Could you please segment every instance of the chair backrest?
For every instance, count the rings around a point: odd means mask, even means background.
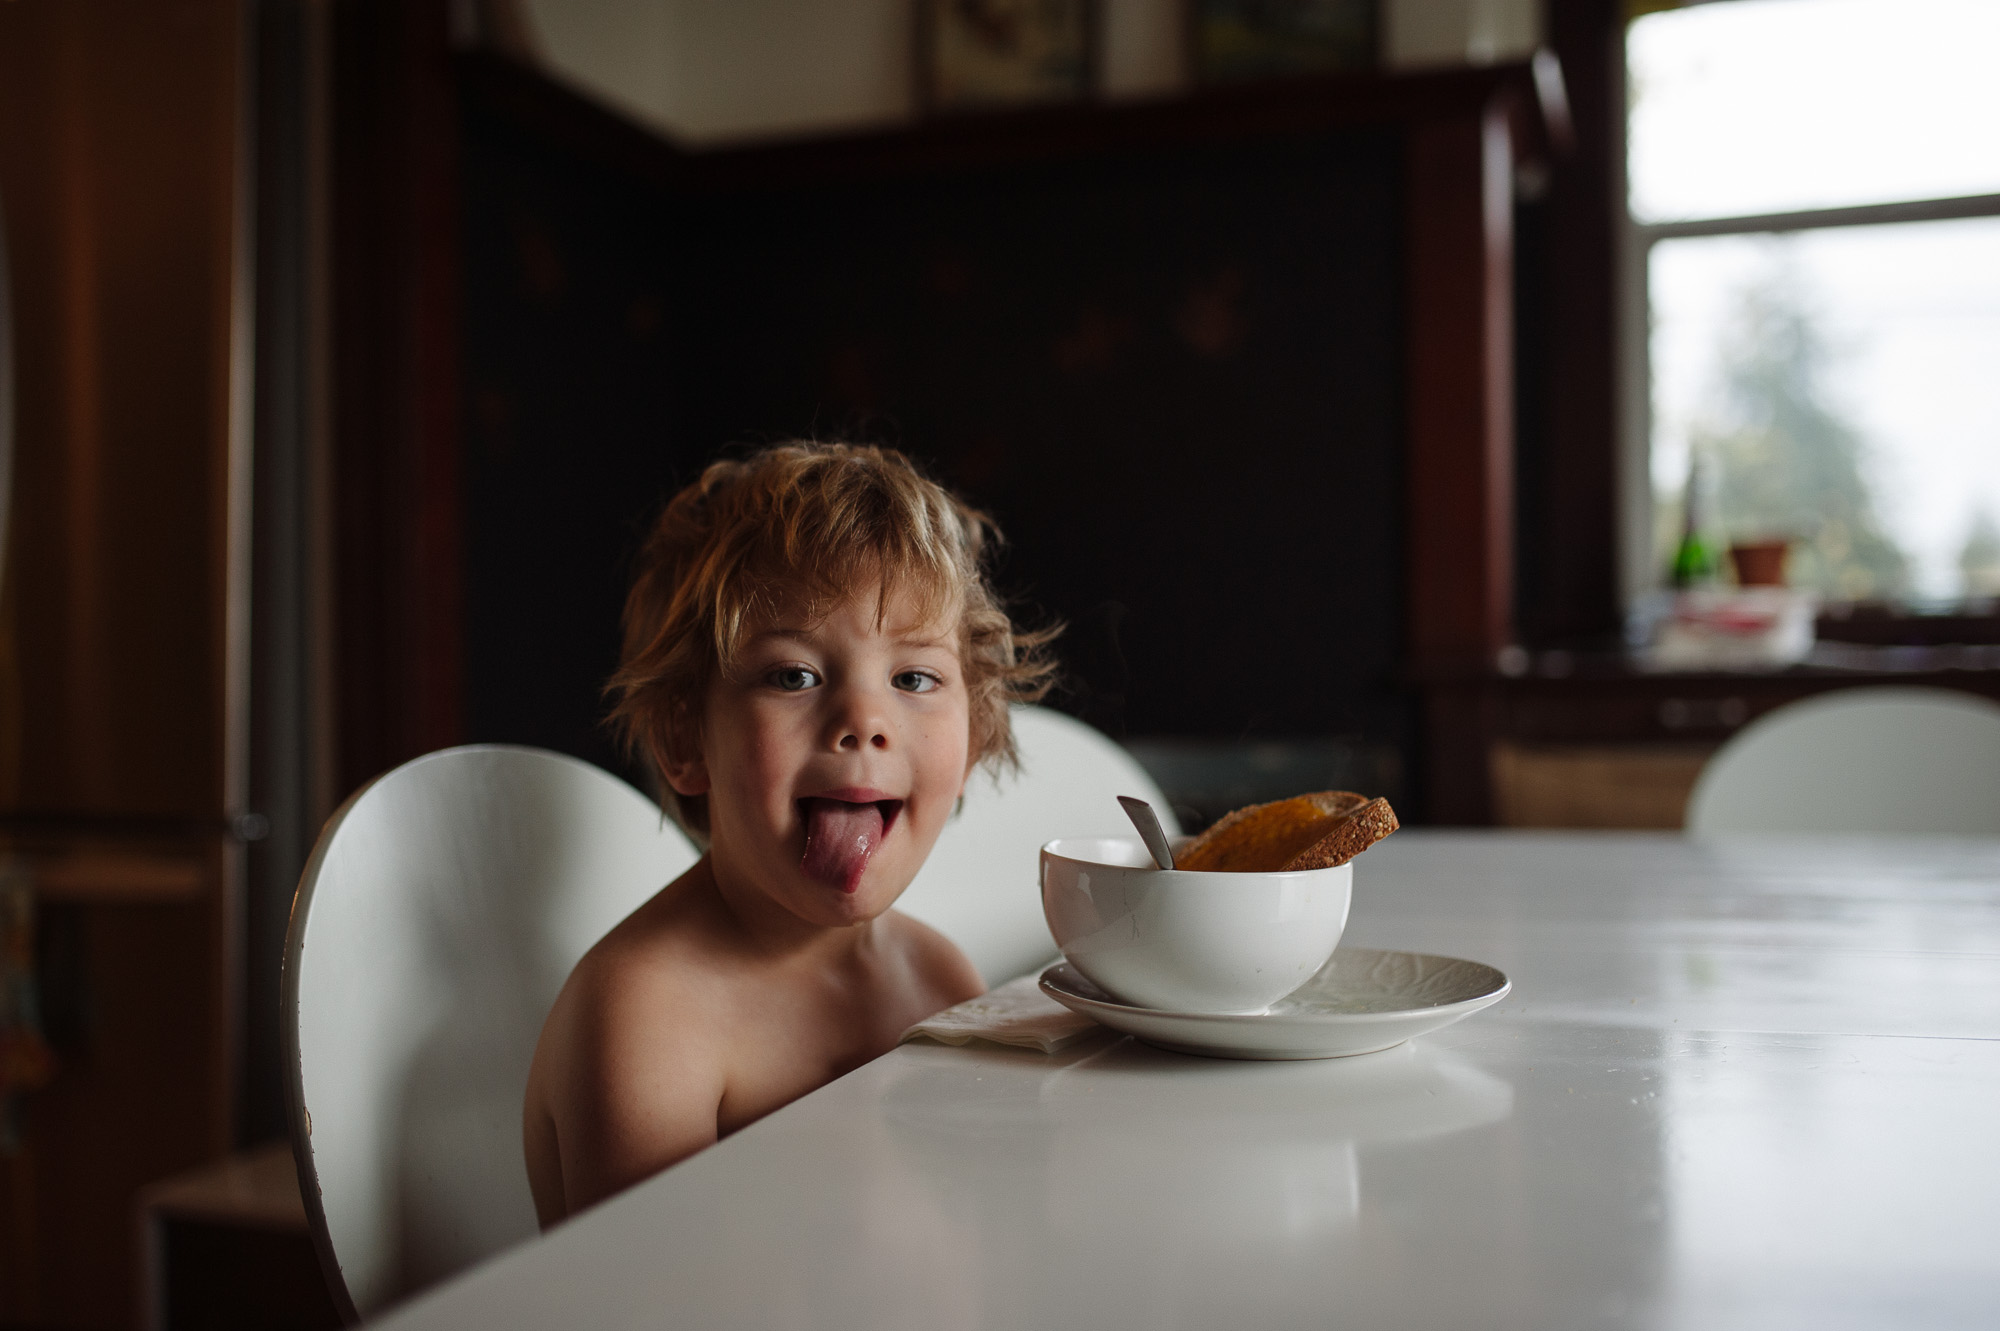
[[[946,827],[926,864],[898,904],[899,908],[939,929],[958,943],[991,986],[1018,976],[1058,953],[1042,914],[1038,881],[1038,850],[1046,841],[1063,836],[1132,836],[1134,830],[1114,797],[1129,794],[1150,801],[1171,836],[1180,829],[1157,785],[1125,749],[1090,726],[1047,708],[1017,707],[1011,720],[1022,769],[996,778],[978,772],[968,784],[962,810]]]
[[[334,1300],[351,1321],[538,1232],[521,1146],[522,1102],[530,1061],[545,1016],[576,961],[608,929],[695,861],[697,853],[652,800],[589,763],[550,752],[504,746],[471,746],[430,754],[389,772],[360,791],[328,821],[302,878],[290,923],[282,978],[288,1097],[302,1190]]]
[[[1686,825],[1691,834],[1748,831],[2000,834],[2000,704],[1970,694],[1929,688],[1867,687],[1822,694],[1775,710],[1742,730],[1709,761],[1697,781],[1687,805]]]
[[[424,756],[375,780],[330,818],[302,877],[288,936],[282,983],[291,1132],[314,1238],[336,1302],[351,1321],[538,1232],[520,1144],[522,1099],[538,1031],[570,970],[596,939],[696,860],[696,852],[649,798],[586,762],[541,750],[472,745]],[[1129,834],[1116,794],[1150,799],[1171,834],[1179,827],[1158,788],[1124,749],[1086,725],[1044,708],[1016,708],[1013,722],[1022,771],[970,781],[964,804],[899,906],[955,939],[991,984],[1016,976],[1056,954],[1041,911],[1036,869],[1039,846],[1055,836]]]

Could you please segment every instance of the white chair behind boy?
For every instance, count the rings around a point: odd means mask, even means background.
[[[614,924],[696,860],[695,851],[652,801],[611,775],[573,757],[509,746],[472,746],[433,753],[392,770],[356,794],[328,821],[301,880],[287,941],[282,987],[289,1111],[301,1186],[329,1287],[344,1316],[352,1321],[538,1232],[521,1147],[521,1111],[529,1064],[545,1015],[575,962]]]
[[[2000,703],[1965,693],[1932,688],[1866,687],[1834,691],[1787,705],[1758,719],[1729,741],[1705,766],[1687,803],[1686,826],[1692,835],[1738,832],[1872,832],[1942,834],[2000,834]]]
[[[928,861],[898,906],[953,938],[991,986],[1025,973],[1058,955],[1041,910],[1038,876],[1039,847],[1050,839],[1067,836],[1135,836],[1132,826],[1115,797],[1130,794],[1150,801],[1170,836],[1178,834],[1178,822],[1156,784],[1124,748],[1088,725],[1043,707],[1014,708],[1012,726],[1021,761],[1021,772],[996,779],[980,771],[969,781],[962,811],[946,825]]]
[[[316,1246],[336,1305],[354,1321],[538,1232],[521,1149],[521,1107],[534,1045],[557,992],[580,956],[613,925],[695,861],[696,852],[649,798],[584,761],[536,749],[471,745],[424,756],[387,773],[356,794],[328,822],[302,877],[287,940],[282,989],[291,1136]],[[900,906],[954,938],[991,984],[1025,972],[1056,954],[1041,913],[1036,874],[1038,846],[1057,835],[1129,835],[1116,794],[1150,799],[1172,834],[1178,827],[1156,786],[1122,748],[1086,725],[1042,708],[1020,708],[1013,717],[1023,772],[999,780],[975,774],[964,804]]]

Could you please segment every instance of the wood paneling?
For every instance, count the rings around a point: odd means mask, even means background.
[[[477,731],[604,755],[590,728],[612,640],[576,619],[576,593],[537,616],[480,587],[512,560],[504,588],[537,587],[533,514],[582,523],[586,494],[505,480],[558,469],[606,489],[593,534],[565,543],[559,562],[639,523],[676,467],[684,477],[719,444],[775,432],[888,428],[999,513],[1017,539],[1010,566],[1024,591],[1075,622],[1065,648],[1081,690],[1066,703],[1115,734],[1347,734],[1410,745],[1399,663],[1481,673],[1512,634],[1511,206],[1515,160],[1548,149],[1561,79],[1520,66],[1409,77],[1322,79],[1213,92],[1173,103],[953,119],[902,131],[714,153],[686,153],[503,61],[464,63],[471,125],[506,126],[508,162],[482,147],[469,175],[485,193],[469,225],[471,373],[472,631],[565,621],[572,630],[481,652],[469,688]],[[1258,342],[1237,356],[1172,361],[1176,300],[1230,271]],[[1485,731],[1440,711],[1422,770],[1473,776],[1439,807],[1456,820],[1484,819]],[[615,604],[616,560],[603,554],[562,581]],[[1245,663],[1320,683],[1274,696],[1241,686]],[[1157,525],[1097,498],[1109,488],[1146,495]],[[1386,150],[1387,173],[1352,169],[1353,144]],[[566,738],[543,720],[555,696],[572,698]],[[1256,164],[1289,152],[1303,168],[1255,179]],[[1338,594],[1302,593],[1307,569],[1340,581]],[[508,484],[534,505],[488,502]],[[1287,220],[1313,200],[1313,233]],[[610,438],[654,433],[620,454]]]
[[[1513,212],[1514,146],[1505,104],[1497,97],[1476,111],[1421,122],[1409,131],[1406,195],[1408,250],[1407,358],[1408,663],[1424,681],[1421,818],[1437,823],[1484,824],[1492,818],[1486,752],[1492,704],[1476,683],[1513,637],[1514,581]]]
[[[1511,638],[1513,581],[1512,145],[1504,108],[1492,104],[1472,113],[1421,122],[1407,132],[1407,431],[1409,531],[1409,636],[1412,659],[1420,668],[1485,667]]]
[[[1494,745],[1491,756],[1496,824],[1503,826],[1539,828],[1678,829],[1683,826],[1686,802],[1702,768],[1714,750],[1714,745],[1600,745],[1566,746],[1524,745],[1504,741]]]
[[[784,190],[925,175],[975,173],[1036,163],[1166,147],[1238,143],[1364,126],[1402,126],[1455,115],[1480,114],[1501,94],[1521,140],[1540,149],[1567,133],[1564,111],[1545,94],[1560,89],[1560,78],[1538,85],[1529,66],[1520,64],[1408,74],[1316,76],[1206,88],[1190,96],[1122,104],[1071,106],[947,117],[893,130],[834,135],[718,150],[688,151],[528,69],[492,55],[470,54],[460,59],[461,79],[468,93],[482,105],[570,153],[651,183],[690,192]]]
[[[135,1307],[132,1201],[140,1185],[227,1147],[230,1049],[225,892],[237,854],[221,837],[228,803],[228,586],[239,12],[232,0],[76,0],[0,5],[0,198],[7,211],[19,389],[13,502],[4,597],[19,741],[0,786],[0,850],[49,857],[57,890],[158,889],[157,899],[46,901],[42,913],[57,1080],[27,1102],[24,1152],[0,1171],[0,1249],[8,1252],[0,1321],[71,1327],[126,1326]]]
[[[1537,672],[1448,693],[1452,697],[1478,696],[1483,704],[1495,822],[1516,826],[1675,828],[1703,761],[1734,734],[1766,713],[1818,694],[1861,687],[1908,686],[1950,689],[2000,699],[2000,669],[1837,670],[1805,667],[1769,672],[1654,674],[1636,671],[1617,656],[1583,657],[1554,653],[1539,659]]]
[[[124,848],[71,846],[58,853],[35,859],[33,873],[35,897],[43,903],[167,904],[185,902],[194,904],[217,894],[218,886],[209,879],[209,867],[198,854],[164,852],[142,853]]]
[[[1065,705],[1112,734],[1351,735],[1400,742],[1401,389],[1401,140],[1387,127],[1369,127],[1227,145],[1180,145],[968,172],[693,197],[658,191],[535,143],[473,106],[467,113],[467,371],[474,409],[467,446],[469,713],[477,738],[546,744],[615,763],[599,721],[630,545],[665,493],[730,442],[774,434],[859,430],[900,443],[996,516],[1012,539],[1000,576],[1040,614],[1067,620]],[[1309,690],[1246,686],[1246,669],[1313,673]],[[1328,570],[1343,571],[1338,603],[1315,591]]]
[[[1625,6],[1612,0],[1549,0],[1549,37],[1564,74],[1574,141],[1550,166],[1541,237],[1544,248],[1533,268],[1541,284],[1540,377],[1526,387],[1548,432],[1534,479],[1536,529],[1526,534],[1535,551],[1535,577],[1524,586],[1520,604],[1522,634],[1535,646],[1615,644],[1621,623],[1618,557],[1618,471],[1621,399],[1618,244],[1625,211]]]
[[[120,815],[218,816],[222,807],[223,611],[235,141],[235,5],[216,0],[172,7],[96,0],[90,3],[0,6],[0,175],[11,250],[19,395],[14,499],[8,562],[23,708],[18,807]]]
[[[1557,676],[1534,674],[1495,682],[1488,690],[1495,700],[1492,721],[1496,738],[1524,743],[1553,745],[1718,742],[1768,711],[1816,694],[1855,687],[1899,686],[1942,687],[2000,699],[2000,671],[1985,669],[1848,670],[1802,667],[1770,672],[1659,674],[1637,671],[1620,658],[1570,660]]]
[[[447,6],[439,0],[355,0],[334,7],[332,41],[332,291],[336,639],[337,669],[335,783],[339,797],[400,761],[458,742],[462,732],[461,552],[458,430],[457,111]]]
[[[280,1328],[297,1331],[341,1325],[319,1268],[289,1144],[281,1141],[231,1156],[149,1188],[142,1199],[144,1237],[156,1301],[154,1325],[174,1331],[242,1331],[246,1328]]]

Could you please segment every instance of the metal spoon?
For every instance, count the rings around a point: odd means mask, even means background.
[[[1164,870],[1171,870],[1175,867],[1172,852],[1159,820],[1148,802],[1134,797],[1118,796],[1118,801],[1128,815],[1157,865]]]

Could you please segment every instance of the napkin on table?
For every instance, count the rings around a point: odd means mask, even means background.
[[[901,1037],[903,1042],[925,1037],[949,1045],[963,1045],[975,1039],[1052,1053],[1073,1044],[1102,1029],[1095,1022],[1056,1003],[1038,989],[1036,975],[1027,975],[1006,983],[977,998],[949,1008],[909,1028]]]

